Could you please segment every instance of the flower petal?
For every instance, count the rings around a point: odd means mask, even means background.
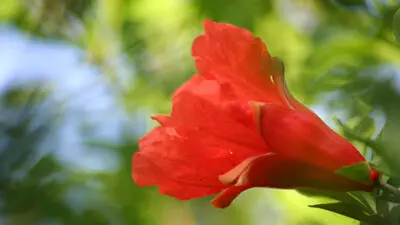
[[[133,156],[133,178],[137,184],[143,186],[154,185],[159,186],[160,192],[182,199],[194,198],[217,193],[227,187],[218,180],[219,175],[225,173],[247,158],[268,152],[268,149],[258,132],[253,111],[249,104],[237,102],[229,92],[229,86],[221,86],[215,81],[210,81],[200,76],[195,76],[178,90],[173,99],[173,107],[171,116],[159,116],[153,117],[163,126],[154,129],[139,141],[139,151]]]
[[[278,154],[268,153],[263,155],[248,158],[231,170],[219,177],[222,183],[231,186],[218,195],[211,203],[218,208],[224,208],[230,205],[235,198],[243,191],[253,187],[264,187],[286,189],[295,189],[302,188],[326,190],[345,191],[361,190],[370,191],[374,188],[369,184],[364,184],[356,181],[350,180],[334,173],[334,171],[325,170],[303,161],[298,161],[294,159],[288,158]]]
[[[239,102],[236,98],[229,85],[220,85],[215,81],[206,79],[202,77],[195,75],[179,89],[174,95],[172,112],[170,118],[170,126],[184,126],[191,127],[210,134],[221,139],[220,144],[229,142],[242,145],[252,149],[255,153],[260,152],[266,152],[266,146],[263,139],[259,134],[257,128],[257,124],[253,109],[247,102]]]
[[[188,199],[217,193],[226,187],[217,180],[218,173],[224,168],[219,168],[217,154],[220,158],[226,156],[226,150],[216,148],[200,149],[198,141],[192,139],[188,139],[178,134],[174,128],[169,128],[160,127],[154,129],[139,141],[139,146],[140,150],[134,154],[132,161],[132,176],[134,181],[141,186],[159,186],[160,192],[166,194],[182,199]],[[213,156],[216,163],[209,162]],[[214,153],[214,155],[205,155],[208,153]],[[230,162],[226,161],[225,166]],[[208,167],[203,166],[208,164]]]
[[[226,173],[222,175],[219,176],[219,180],[224,184],[229,185],[238,185],[246,183],[239,180],[242,176],[252,165],[258,158],[271,154],[272,153],[268,153],[264,155],[251,157],[246,159],[239,164],[235,167]]]
[[[271,58],[264,44],[260,39],[255,37],[247,30],[229,24],[221,23],[217,23],[207,19],[204,23],[205,30],[205,34],[200,36],[195,39],[192,49],[192,54],[195,59],[197,69],[200,74],[208,79],[213,79],[217,80],[221,83],[227,83],[231,84],[235,91],[242,98],[248,100],[261,101],[284,105],[285,101],[280,94],[271,78],[272,78]]]
[[[170,118],[169,116],[165,115],[155,115],[157,116],[152,116],[151,118],[156,121],[162,126],[166,126],[166,125],[168,122]]]
[[[358,190],[372,190],[372,185],[354,181],[339,175],[334,172],[307,162],[290,158],[277,154],[266,154],[264,155],[250,158],[250,160],[245,160],[247,166],[243,168],[241,163],[240,165],[220,177],[220,179],[225,179],[229,176],[235,174],[239,176],[237,177],[231,176],[230,178],[236,181],[235,186],[265,187],[287,189],[307,188],[325,190],[347,191]]]
[[[288,90],[285,78],[285,70],[284,65],[282,61],[276,57],[271,58],[272,70],[272,79],[277,88],[278,91],[286,103],[289,107],[290,108],[301,111],[308,112],[312,114],[313,114],[312,111],[299,102],[297,100]]]
[[[226,189],[221,192],[218,196],[214,198],[211,202],[216,208],[225,208],[229,206],[233,201],[236,197],[237,197],[244,191],[250,188],[250,186],[246,185],[242,186],[233,186]]]
[[[332,170],[336,170],[345,165],[352,164],[366,160],[364,158],[352,144],[331,129],[320,119],[315,114],[311,115],[306,112],[292,110],[268,104],[262,105],[261,121],[262,133],[267,144],[274,152],[303,161],[311,163],[318,166]]]

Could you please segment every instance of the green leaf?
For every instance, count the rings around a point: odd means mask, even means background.
[[[397,188],[399,188],[400,186],[400,178],[394,177],[392,177],[388,179],[387,183]]]
[[[393,30],[395,37],[398,43],[399,42],[400,44],[400,7],[395,13],[393,17]]]
[[[390,219],[393,225],[400,225],[400,206],[396,206],[391,210],[390,215]]]
[[[365,183],[371,183],[370,178],[370,168],[367,162],[363,161],[365,162],[362,162],[343,167],[340,169],[335,171],[335,173],[346,177],[352,180],[353,180]]]
[[[363,192],[346,192],[324,191],[318,190],[304,189],[298,189],[297,191],[301,194],[302,194],[309,197],[323,197],[332,199],[344,203],[358,205],[362,207],[366,211],[370,213],[376,213],[376,205],[373,198],[371,193]]]
[[[344,135],[346,137],[349,139],[353,139],[363,143],[369,147],[375,152],[377,152],[381,151],[381,146],[375,141],[365,137],[361,136],[354,131],[343,123],[343,122],[336,118],[334,118],[334,120],[339,127],[341,127]]]
[[[400,153],[398,150],[398,146],[400,142],[399,136],[400,134],[400,130],[398,129],[400,125],[400,121],[398,117],[400,110],[397,109],[392,111],[391,114],[387,116],[387,120],[379,135],[377,138],[376,143],[379,145],[377,150],[375,152],[378,157],[374,157],[373,160],[374,165],[381,167],[386,166],[387,172],[392,173],[386,175],[400,177],[399,170],[400,172],[400,165],[398,162],[398,158],[400,157]]]
[[[371,137],[375,130],[375,126],[374,119],[368,116],[367,116],[363,118],[362,118],[358,124],[353,129],[355,133],[364,137]]]
[[[356,198],[349,193],[351,192],[346,192],[326,191],[318,190],[308,189],[299,189],[296,191],[303,195],[310,197],[323,197],[328,198],[342,202],[348,203],[351,204],[355,204],[359,203],[359,202]]]
[[[361,221],[370,224],[374,224],[380,219],[375,215],[371,215],[366,212],[361,206],[355,204],[351,204],[339,202],[337,203],[320,204],[314,205],[310,205],[309,207],[322,209],[325,210],[333,212],[341,215]]]
[[[350,196],[351,195],[361,203],[369,213],[376,213],[376,203],[373,194],[372,194],[369,192],[357,191],[353,191],[355,192],[350,192]]]
[[[370,164],[371,168],[380,173],[386,175],[390,177],[394,177],[394,175],[391,171],[391,170],[387,164],[387,163],[382,160],[379,156],[375,156]]]

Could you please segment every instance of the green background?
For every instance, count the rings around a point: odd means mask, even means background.
[[[255,189],[244,192],[232,206],[224,210],[212,208],[208,198],[184,202],[165,196],[159,195],[156,188],[139,188],[131,181],[131,156],[137,149],[137,139],[155,125],[148,117],[153,114],[169,113],[171,93],[195,72],[191,51],[192,40],[203,31],[202,21],[206,18],[245,27],[264,40],[271,54],[285,61],[288,85],[293,95],[315,111],[333,128],[338,128],[331,118],[338,117],[362,136],[379,140],[383,147],[377,158],[363,143],[353,142],[369,159],[385,161],[379,164],[395,175],[399,171],[400,121],[400,46],[397,42],[400,28],[398,1],[304,0],[84,0],[2,0],[0,6],[0,27],[18,31],[24,38],[48,47],[58,45],[81,52],[74,56],[78,66],[87,66],[96,71],[119,113],[97,110],[91,116],[75,114],[65,108],[68,102],[79,100],[88,106],[99,100],[95,97],[83,99],[84,92],[96,87],[96,81],[71,96],[54,101],[48,100],[62,92],[45,79],[39,82],[21,82],[3,89],[0,98],[0,224],[25,225],[45,224],[96,225],[111,224],[122,225],[290,225],[357,224],[357,222],[339,215],[306,206],[329,200],[304,197],[294,191]],[[74,131],[80,138],[77,143],[68,139],[59,131],[69,124],[69,116],[79,120],[82,126]],[[106,134],[100,138],[94,134],[105,121],[120,120],[112,139]],[[10,66],[26,71],[23,76],[37,76],[26,65],[22,56],[11,65],[9,61],[0,61],[0,69]],[[74,159],[86,158],[89,162],[83,165],[74,163]],[[77,79],[68,75],[52,74],[66,80]],[[94,169],[87,165],[95,158],[99,168]],[[104,116],[97,120],[91,118],[100,114]],[[69,150],[70,161],[64,158]],[[5,47],[1,51],[11,50]]]

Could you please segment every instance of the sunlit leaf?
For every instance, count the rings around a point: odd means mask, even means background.
[[[336,213],[345,216],[361,221],[371,224],[373,224],[378,221],[379,218],[376,216],[368,214],[363,208],[358,205],[351,204],[345,203],[327,203],[329,204],[324,204],[310,205],[310,207],[322,209]]]
[[[352,204],[357,204],[360,202],[354,197],[356,196],[351,195],[350,192],[345,192],[325,191],[308,189],[300,189],[296,191],[300,192],[299,193],[309,197],[320,197],[331,198],[331,199],[347,203]]]
[[[367,116],[363,118],[362,118],[358,124],[353,128],[354,132],[365,137],[370,137],[373,133],[375,129],[375,124],[373,118],[369,117],[371,116]]]
[[[363,208],[366,212],[371,213],[376,213],[376,205],[371,193],[361,192],[342,192],[328,191],[312,190],[306,189],[302,189],[300,190],[296,190],[300,193],[307,196],[312,197],[321,197],[330,198],[337,201],[353,205],[358,205]]]

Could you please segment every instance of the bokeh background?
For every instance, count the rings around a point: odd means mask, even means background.
[[[170,94],[196,71],[190,51],[194,37],[202,32],[202,21],[206,18],[230,23],[247,28],[265,41],[271,54],[279,57],[285,62],[289,87],[296,97],[314,110],[334,129],[341,131],[332,118],[337,117],[365,137],[380,140],[385,146],[382,155],[394,163],[387,165],[394,171],[400,167],[396,160],[400,158],[400,46],[396,41],[396,25],[393,21],[393,16],[400,3],[394,0],[136,0],[1,0],[0,9],[0,225],[11,225],[257,225],[293,225],[360,224],[352,219],[306,206],[330,200],[305,197],[294,191],[255,189],[243,193],[232,206],[224,210],[212,208],[208,198],[184,202],[159,195],[156,188],[139,188],[131,181],[131,156],[137,149],[137,140],[155,125],[148,117],[153,114],[170,112]],[[373,161],[373,155],[365,144],[354,141],[355,145]]]

